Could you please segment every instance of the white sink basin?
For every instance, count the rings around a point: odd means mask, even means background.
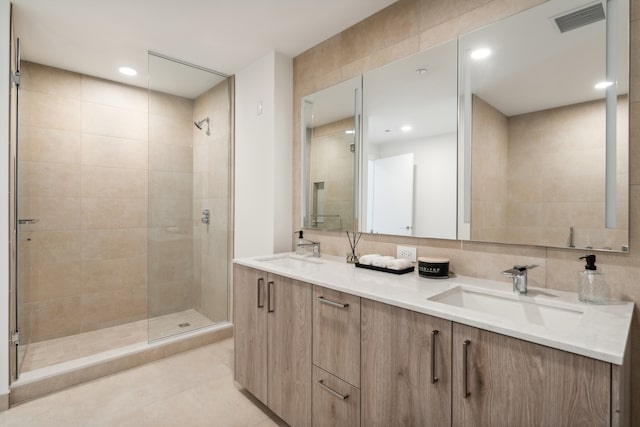
[[[579,306],[564,302],[548,301],[539,301],[530,296],[506,293],[497,291],[474,289],[459,286],[430,298],[428,300],[479,312],[499,317],[509,322],[533,324],[554,330],[570,331],[575,329],[581,321],[583,312]]]
[[[299,269],[324,263],[316,258],[300,256],[291,254],[283,254],[279,255],[262,258],[257,259],[257,261],[264,262],[274,265],[292,269]]]

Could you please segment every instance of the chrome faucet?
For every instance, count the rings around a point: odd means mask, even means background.
[[[299,234],[298,238],[298,242],[296,248],[296,255],[306,255],[306,248],[310,246],[312,247],[312,256],[316,258],[320,258],[320,243],[307,239],[303,238],[303,231],[302,230],[295,232]]]
[[[520,294],[527,294],[527,274],[528,270],[537,267],[537,265],[529,264],[531,265],[516,265],[511,269],[503,271],[502,274],[505,276],[513,279],[513,291]]]

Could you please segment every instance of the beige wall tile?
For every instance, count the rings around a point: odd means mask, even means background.
[[[76,230],[80,228],[81,220],[81,198],[59,197],[22,197],[19,202],[24,202],[29,205],[28,212],[28,217],[38,219],[39,223],[24,226],[24,230],[35,231],[51,231]],[[23,213],[26,211],[21,209],[21,216],[27,216]]]
[[[148,155],[146,141],[131,140],[90,134],[82,134],[82,153],[81,160],[83,165],[109,167],[124,168],[147,169]]]
[[[147,171],[134,169],[110,168],[87,166],[81,167],[81,193],[82,197],[106,197],[127,198],[146,197],[147,193],[147,181],[148,183]]]
[[[149,168],[153,171],[178,172],[187,172],[191,173],[193,170],[193,156],[191,147],[171,144],[152,144],[149,148]]]
[[[21,84],[22,88],[27,88],[29,91],[38,92],[45,95],[56,95],[79,100],[81,99],[82,87],[81,82],[82,78],[80,74],[64,70],[22,60],[21,73]]]
[[[177,116],[163,116],[152,114],[148,117],[149,123],[149,138],[150,150],[152,151],[163,148],[158,146],[159,144],[166,145],[171,144],[186,147],[192,147],[194,132],[198,131],[204,135],[204,131],[199,131],[195,126],[191,117],[185,118]]]
[[[82,241],[81,247],[82,251],[80,259],[86,260],[112,259],[141,256],[147,253],[147,232],[146,228],[127,228],[123,229],[101,229],[85,230],[81,231]]]
[[[81,154],[81,139],[80,134],[74,131],[54,129],[34,126],[20,126],[19,132],[20,144],[20,157],[22,161],[61,163],[80,164]]]
[[[629,63],[630,69],[635,70],[640,69],[640,20],[635,20],[630,23],[630,42]],[[630,98],[630,102],[640,102],[640,76],[636,73],[630,73],[629,77],[630,81],[629,90]]]
[[[143,283],[136,286],[132,286],[126,289],[118,289],[93,293],[84,294],[81,298],[79,306],[75,309],[80,313],[82,321],[82,330],[87,331],[104,328],[129,321],[139,320],[146,317],[147,309],[146,305],[147,299],[146,287]]]
[[[81,254],[82,232],[77,229],[72,231],[45,231],[36,233],[32,233],[30,245],[30,257],[29,262],[33,266],[69,262],[77,262],[80,258]]]
[[[640,143],[636,143],[640,140],[640,102],[630,104],[630,123],[629,136],[630,140],[629,151],[629,180],[630,184],[640,184]]]
[[[82,280],[81,267],[79,261],[75,260],[71,262],[54,263],[42,265],[35,264],[31,266],[29,278],[30,294],[28,299],[32,302],[40,302],[53,299],[81,295],[84,290],[84,285]]]
[[[192,174],[188,172],[174,172],[150,171],[149,196],[153,199],[169,198],[182,199],[190,198],[193,183]]]
[[[78,309],[81,300],[81,296],[73,296],[51,299],[37,303],[31,303],[30,312],[30,338],[33,342],[37,342],[45,340],[73,334],[80,332],[80,324],[78,321]]]
[[[147,113],[143,111],[131,110],[87,102],[82,102],[82,109],[81,128],[82,132],[98,135],[145,141],[147,140],[148,120]]]
[[[194,101],[190,99],[155,91],[151,91],[148,100],[150,114],[162,116],[179,118],[184,121],[193,121],[193,117]]]
[[[82,100],[85,102],[98,104],[146,113],[148,109],[148,100],[147,91],[144,89],[89,76],[83,74],[82,79]]]
[[[82,229],[119,228],[144,228],[147,224],[147,200],[140,198],[129,199],[115,198],[83,198],[81,205],[82,218],[81,223]]]
[[[81,170],[79,165],[56,163],[30,162],[24,162],[20,166],[26,166],[28,171],[27,186],[20,185],[20,195],[29,195],[35,197],[79,197],[81,188],[80,176]]]
[[[81,278],[87,292],[92,293],[100,292],[102,290],[112,290],[131,287],[134,284],[142,284],[147,282],[147,257],[143,255],[125,258],[86,260],[81,263]]]
[[[63,95],[47,95],[43,96],[36,92],[31,92],[27,89],[22,89],[21,94],[19,112],[21,125],[63,130],[78,131],[82,129],[82,105],[80,101]]]

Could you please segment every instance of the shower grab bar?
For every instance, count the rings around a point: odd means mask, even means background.
[[[18,224],[35,224],[39,222],[41,220],[37,219],[19,219],[18,222]]]

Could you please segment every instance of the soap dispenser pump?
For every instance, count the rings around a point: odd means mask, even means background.
[[[305,248],[304,243],[303,230],[299,230],[297,231],[298,235],[298,242],[296,246],[296,254],[299,255],[305,255]]]
[[[578,299],[584,303],[599,304],[604,304],[606,291],[604,274],[598,272],[595,264],[597,255],[592,254],[579,258],[586,260],[585,270],[581,271],[579,274]]]

